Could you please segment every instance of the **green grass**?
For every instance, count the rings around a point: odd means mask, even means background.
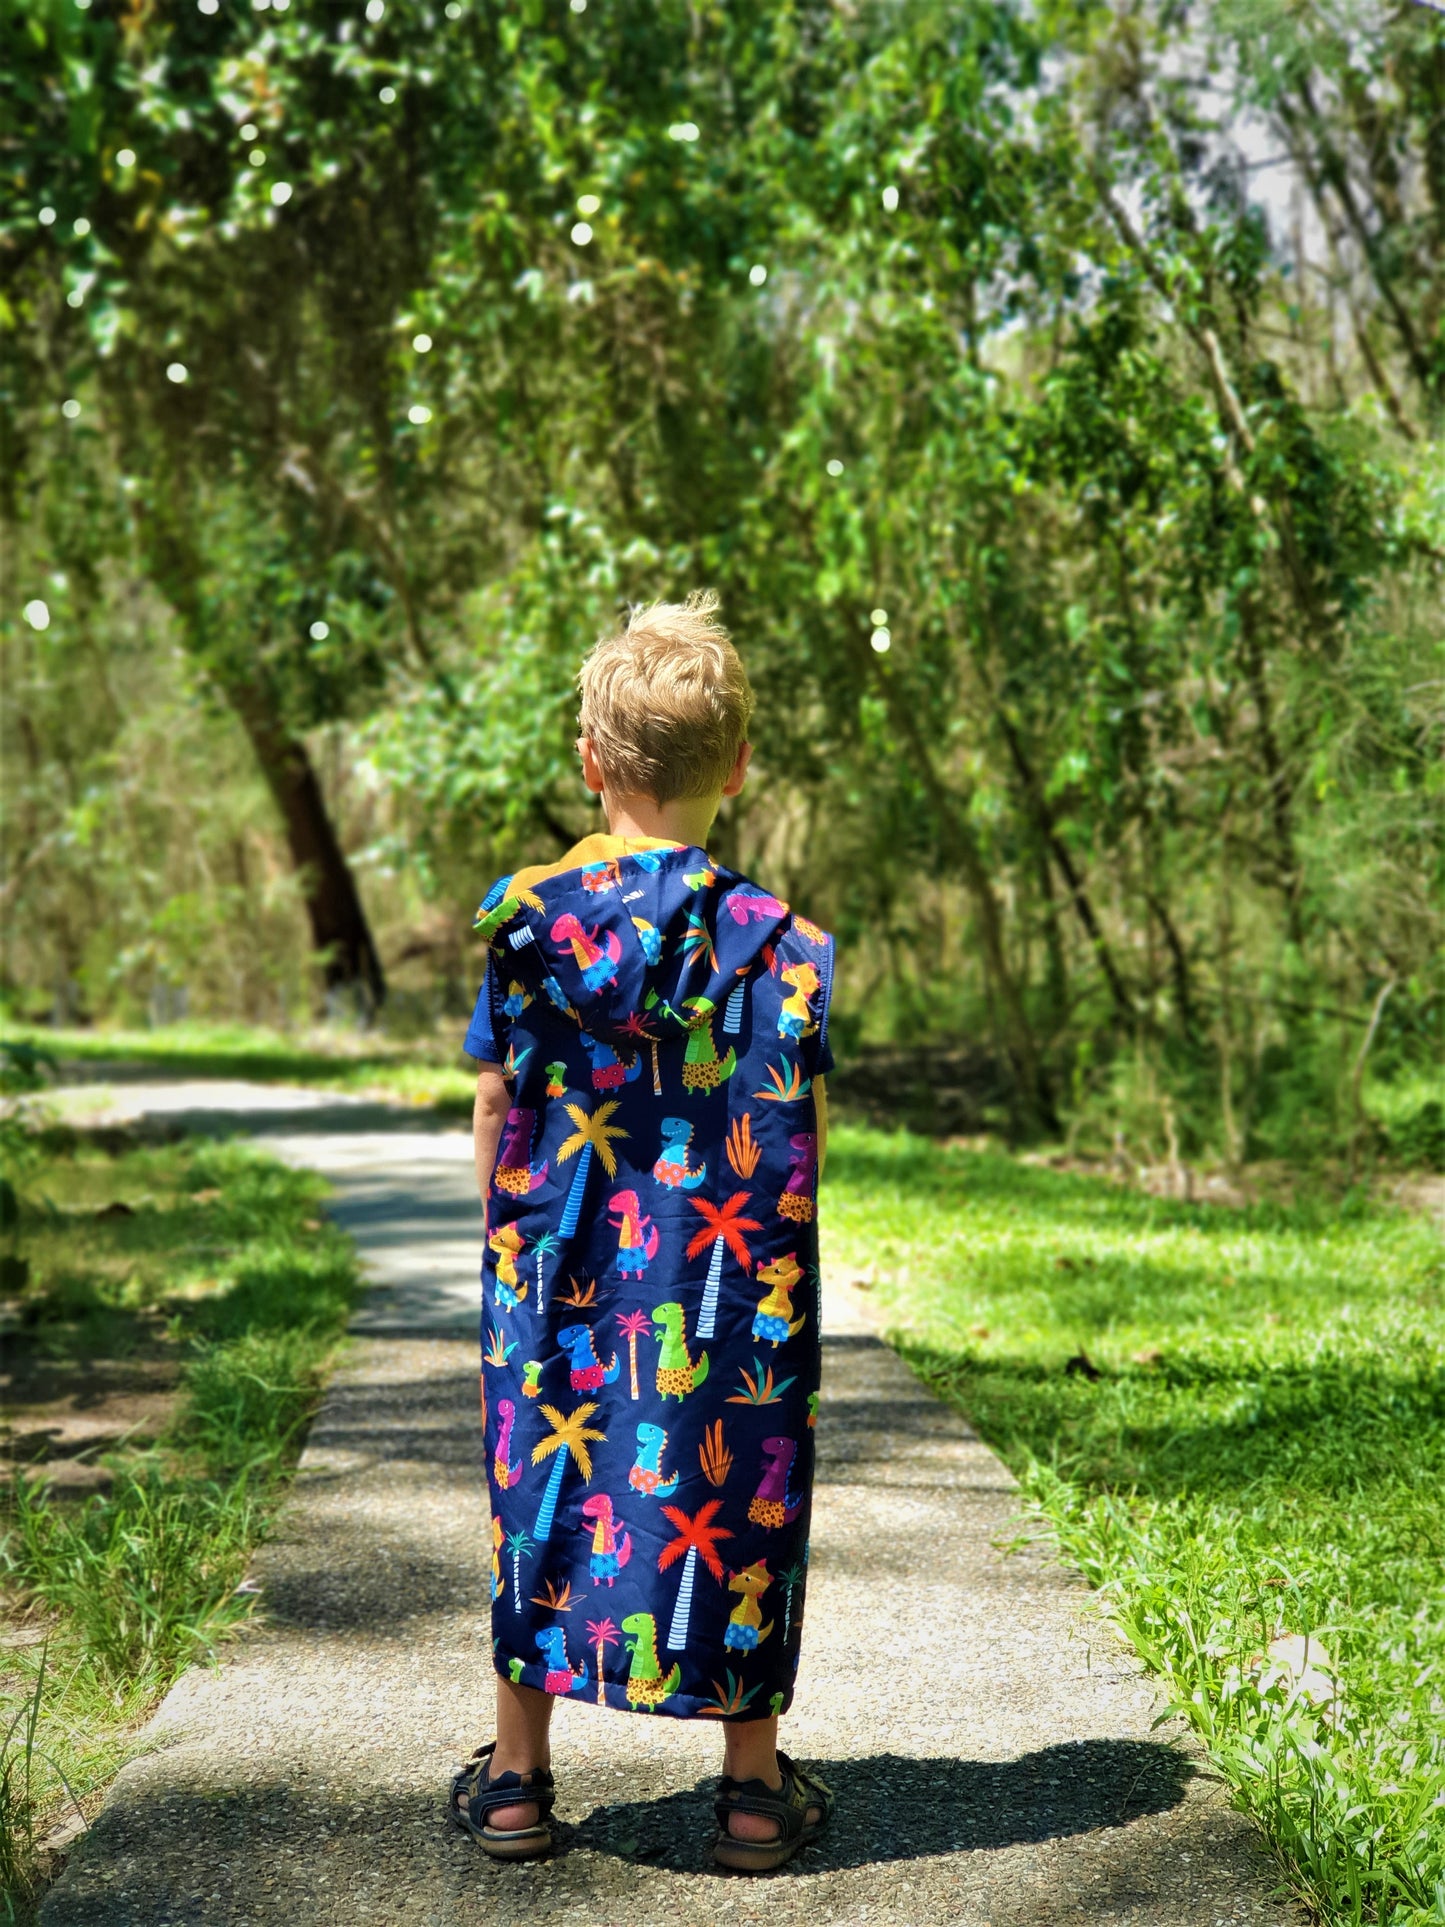
[[[4,1027],[0,1042],[36,1046],[64,1062],[87,1064],[122,1063],[186,1077],[209,1077],[292,1084],[445,1109],[452,1114],[469,1115],[476,1081],[459,1049],[463,1026],[457,1024],[455,1049],[438,1039],[414,1043],[362,1036],[301,1041],[277,1032],[240,1025],[183,1024],[143,1031]]]
[[[253,1547],[265,1536],[358,1285],[350,1244],[318,1215],[324,1185],[238,1146],[193,1144],[104,1155],[56,1131],[24,1145],[7,1139],[20,1213],[4,1238],[12,1264],[7,1351],[18,1431],[46,1413],[33,1407],[101,1400],[130,1374],[160,1393],[161,1426],[105,1453],[111,1486],[84,1499],[49,1496],[34,1479],[13,1480],[0,1563],[7,1607],[0,1656],[0,1922],[31,1920],[40,1881],[34,1842],[73,1799],[86,1804],[135,1748],[139,1723],[174,1678],[250,1611],[252,1595],[236,1593]]]
[[[869,1274],[901,1353],[1003,1453],[1071,1559],[1088,1577],[1276,1847],[1292,1883],[1326,1921],[1409,1927],[1445,1921],[1445,1257],[1436,1227],[1353,1194],[1236,1211],[1157,1200],[1104,1182],[880,1132],[841,1128],[831,1136],[822,1218],[828,1260]],[[1276,1634],[1314,1634],[1336,1667],[1337,1703],[1320,1708],[1255,1666]],[[1100,1376],[1064,1370],[1082,1352]]]

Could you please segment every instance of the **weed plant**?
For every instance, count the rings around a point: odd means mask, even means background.
[[[1239,1210],[1164,1201],[1109,1183],[894,1135],[840,1127],[831,1137],[822,1219],[828,1260],[869,1274],[903,1356],[993,1443],[1203,1742],[1242,1806],[1263,1824],[1294,1886],[1326,1922],[1411,1927],[1445,1921],[1445,1271],[1439,1232],[1428,1222],[1350,1195]],[[1275,1638],[1311,1634],[1331,1661],[1336,1697],[1314,1704],[1291,1674],[1261,1662]]]
[[[0,1661],[0,1923],[30,1920],[41,1876],[34,1843],[66,1801],[81,1802],[107,1782],[135,1746],[138,1723],[175,1677],[248,1614],[253,1596],[237,1591],[253,1547],[264,1537],[357,1286],[350,1245],[318,1215],[323,1185],[240,1147],[195,1144],[107,1156],[77,1147],[38,1153],[33,1144],[13,1178],[18,1210],[10,1235],[26,1253],[22,1289],[10,1303],[15,1360],[55,1384],[79,1383],[100,1364],[141,1364],[174,1382],[175,1400],[159,1435],[108,1452],[109,1489],[77,1501],[52,1494],[33,1476],[13,1479],[0,1558],[10,1614]]]

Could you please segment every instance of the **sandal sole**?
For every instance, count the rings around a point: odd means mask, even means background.
[[[467,1815],[452,1807],[448,1816],[457,1827],[480,1845],[491,1857],[512,1860],[544,1857],[553,1850],[556,1841],[549,1827],[539,1826],[510,1833],[476,1827]]]
[[[762,1842],[751,1852],[747,1851],[748,1843],[730,1838],[715,1844],[712,1855],[716,1863],[732,1871],[750,1873],[771,1871],[783,1865],[797,1854],[807,1842],[801,1838],[793,1843]]]

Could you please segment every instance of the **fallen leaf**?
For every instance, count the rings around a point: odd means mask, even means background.
[[[322,1221],[314,1218],[308,1218],[302,1221],[302,1229],[309,1233],[314,1233],[319,1231],[322,1227]]]
[[[1132,1362],[1143,1367],[1153,1367],[1162,1363],[1164,1354],[1157,1346],[1145,1346],[1132,1355]]]
[[[975,1324],[969,1328],[970,1336],[980,1341],[988,1340],[990,1334],[990,1328],[983,1324]]]

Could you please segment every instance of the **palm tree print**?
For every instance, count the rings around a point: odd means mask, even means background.
[[[598,1409],[595,1402],[582,1403],[568,1416],[549,1404],[541,1406],[541,1413],[551,1428],[551,1434],[532,1449],[532,1463],[538,1465],[545,1456],[556,1455],[534,1526],[537,1541],[545,1544],[550,1537],[566,1465],[570,1457],[575,1457],[585,1482],[593,1476],[589,1444],[606,1442],[605,1432],[588,1426],[586,1422]]]
[[[535,1542],[523,1527],[507,1535],[506,1544],[512,1560],[513,1594],[513,1609],[516,1614],[521,1612],[520,1563],[522,1557],[530,1555],[535,1549]]]
[[[715,1323],[720,1289],[724,1247],[731,1251],[747,1274],[751,1272],[752,1254],[742,1232],[762,1230],[761,1222],[739,1215],[751,1194],[739,1190],[720,1207],[696,1197],[688,1200],[704,1219],[704,1224],[688,1243],[685,1255],[691,1260],[711,1244],[712,1254],[695,1336],[701,1341],[715,1336]]]
[[[598,1705],[605,1705],[604,1655],[607,1647],[616,1644],[620,1636],[620,1630],[609,1616],[595,1622],[587,1621],[587,1629],[595,1650],[596,1661],[597,1701]]]
[[[805,1567],[798,1562],[783,1569],[779,1575],[779,1580],[784,1588],[784,1626],[783,1630],[785,1644],[789,1636],[791,1621],[791,1611],[794,1591],[803,1581],[805,1574]]]
[[[620,1315],[617,1319],[617,1328],[620,1335],[626,1338],[629,1350],[631,1399],[637,1400],[640,1395],[637,1365],[637,1340],[651,1331],[651,1320],[645,1312],[640,1310]]]
[[[661,1039],[660,1034],[649,1028],[640,1014],[634,1011],[629,1013],[620,1028],[625,1035],[639,1042],[646,1042],[649,1046],[652,1067],[654,1096],[663,1095],[657,1046]]]
[[[608,1177],[616,1177],[617,1161],[611,1141],[629,1136],[627,1130],[608,1122],[620,1106],[620,1099],[602,1102],[591,1115],[579,1103],[567,1102],[563,1107],[577,1129],[558,1147],[557,1158],[559,1164],[580,1153],[557,1234],[565,1241],[576,1233],[587,1179],[595,1150]]]
[[[543,1270],[544,1258],[554,1255],[561,1249],[560,1237],[549,1231],[543,1231],[534,1239],[533,1254],[536,1260],[537,1282],[536,1304],[539,1310],[544,1306],[544,1287]]]
[[[716,1549],[718,1541],[735,1535],[729,1529],[711,1524],[723,1504],[719,1499],[705,1502],[695,1515],[690,1516],[679,1507],[664,1504],[662,1512],[678,1529],[677,1536],[664,1547],[658,1559],[659,1573],[683,1557],[683,1573],[666,1643],[668,1650],[683,1650],[687,1642],[697,1563],[699,1556],[717,1581],[723,1581],[724,1569]]]

